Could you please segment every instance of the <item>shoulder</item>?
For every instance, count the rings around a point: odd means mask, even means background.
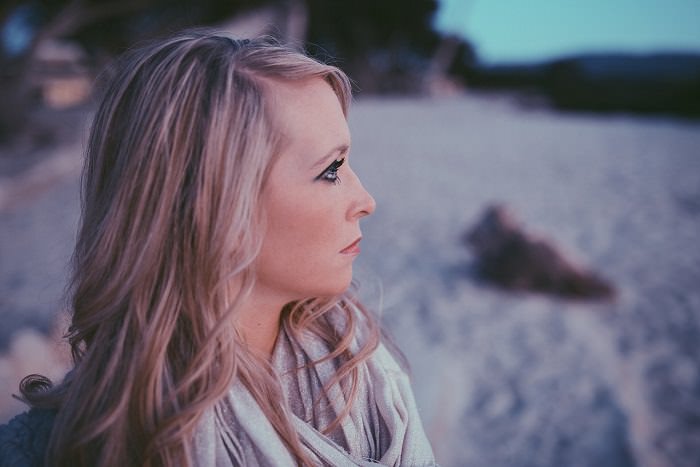
[[[27,412],[17,415],[5,425],[0,425],[0,467],[11,466],[39,466],[43,464],[43,458],[49,439],[56,413],[56,411],[32,408]]]

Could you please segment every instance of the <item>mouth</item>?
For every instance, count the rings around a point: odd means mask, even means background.
[[[356,255],[360,253],[360,249],[359,244],[363,237],[359,237],[352,243],[339,252],[342,254],[355,255]]]

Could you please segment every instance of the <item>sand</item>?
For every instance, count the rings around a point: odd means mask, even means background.
[[[554,113],[548,110],[519,108],[512,99],[456,95],[450,98],[358,99],[350,118],[353,139],[351,163],[377,201],[377,212],[363,222],[363,252],[355,266],[367,304],[381,310],[381,318],[411,362],[416,398],[440,463],[447,466],[692,466],[700,461],[700,164],[700,124],[660,117],[602,116]],[[18,201],[0,211],[0,312],[5,324],[0,331],[2,388],[15,387],[8,355],[20,345],[11,337],[16,330],[30,328],[48,332],[57,309],[77,217],[77,171],[69,171],[26,201]],[[507,293],[474,280],[472,255],[459,238],[491,202],[507,203],[526,227],[554,241],[572,258],[606,275],[618,287],[618,298],[612,303],[574,302],[526,293]],[[1,421],[20,408],[0,405]],[[30,331],[23,331],[20,343],[35,342]],[[46,358],[43,364],[50,369],[61,365]]]

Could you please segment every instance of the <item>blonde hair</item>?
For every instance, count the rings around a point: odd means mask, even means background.
[[[75,365],[62,384],[52,387],[44,377],[25,377],[20,390],[32,405],[59,408],[46,456],[54,466],[191,465],[193,432],[201,415],[222,399],[236,377],[245,384],[299,463],[309,463],[284,403],[280,385],[270,364],[245,349],[237,332],[230,332],[240,303],[256,282],[252,264],[261,248],[262,233],[260,196],[280,138],[266,105],[266,88],[275,82],[322,78],[334,89],[346,115],[351,98],[350,80],[337,68],[317,62],[301,53],[266,38],[241,41],[207,31],[189,31],[126,53],[118,63],[94,119],[87,149],[83,176],[82,221],[74,255],[71,292],[73,317],[68,336]],[[307,329],[321,337],[332,350],[328,357],[342,362],[332,383],[340,383],[350,402],[326,431],[332,431],[349,411],[359,382],[358,367],[378,345],[377,323],[348,292],[337,298],[312,298],[285,306],[281,320],[294,338]],[[346,333],[342,336],[329,320],[332,313],[344,316]],[[361,351],[350,353],[350,343],[364,325]],[[232,277],[243,283],[240,293],[229,297]]]

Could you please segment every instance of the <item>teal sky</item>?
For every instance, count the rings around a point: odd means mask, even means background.
[[[700,0],[492,0],[440,0],[440,7],[436,19],[436,25],[440,30],[459,33],[468,38],[475,47],[480,60],[487,63],[536,61],[573,53],[617,51],[626,52],[688,51],[700,53]]]

